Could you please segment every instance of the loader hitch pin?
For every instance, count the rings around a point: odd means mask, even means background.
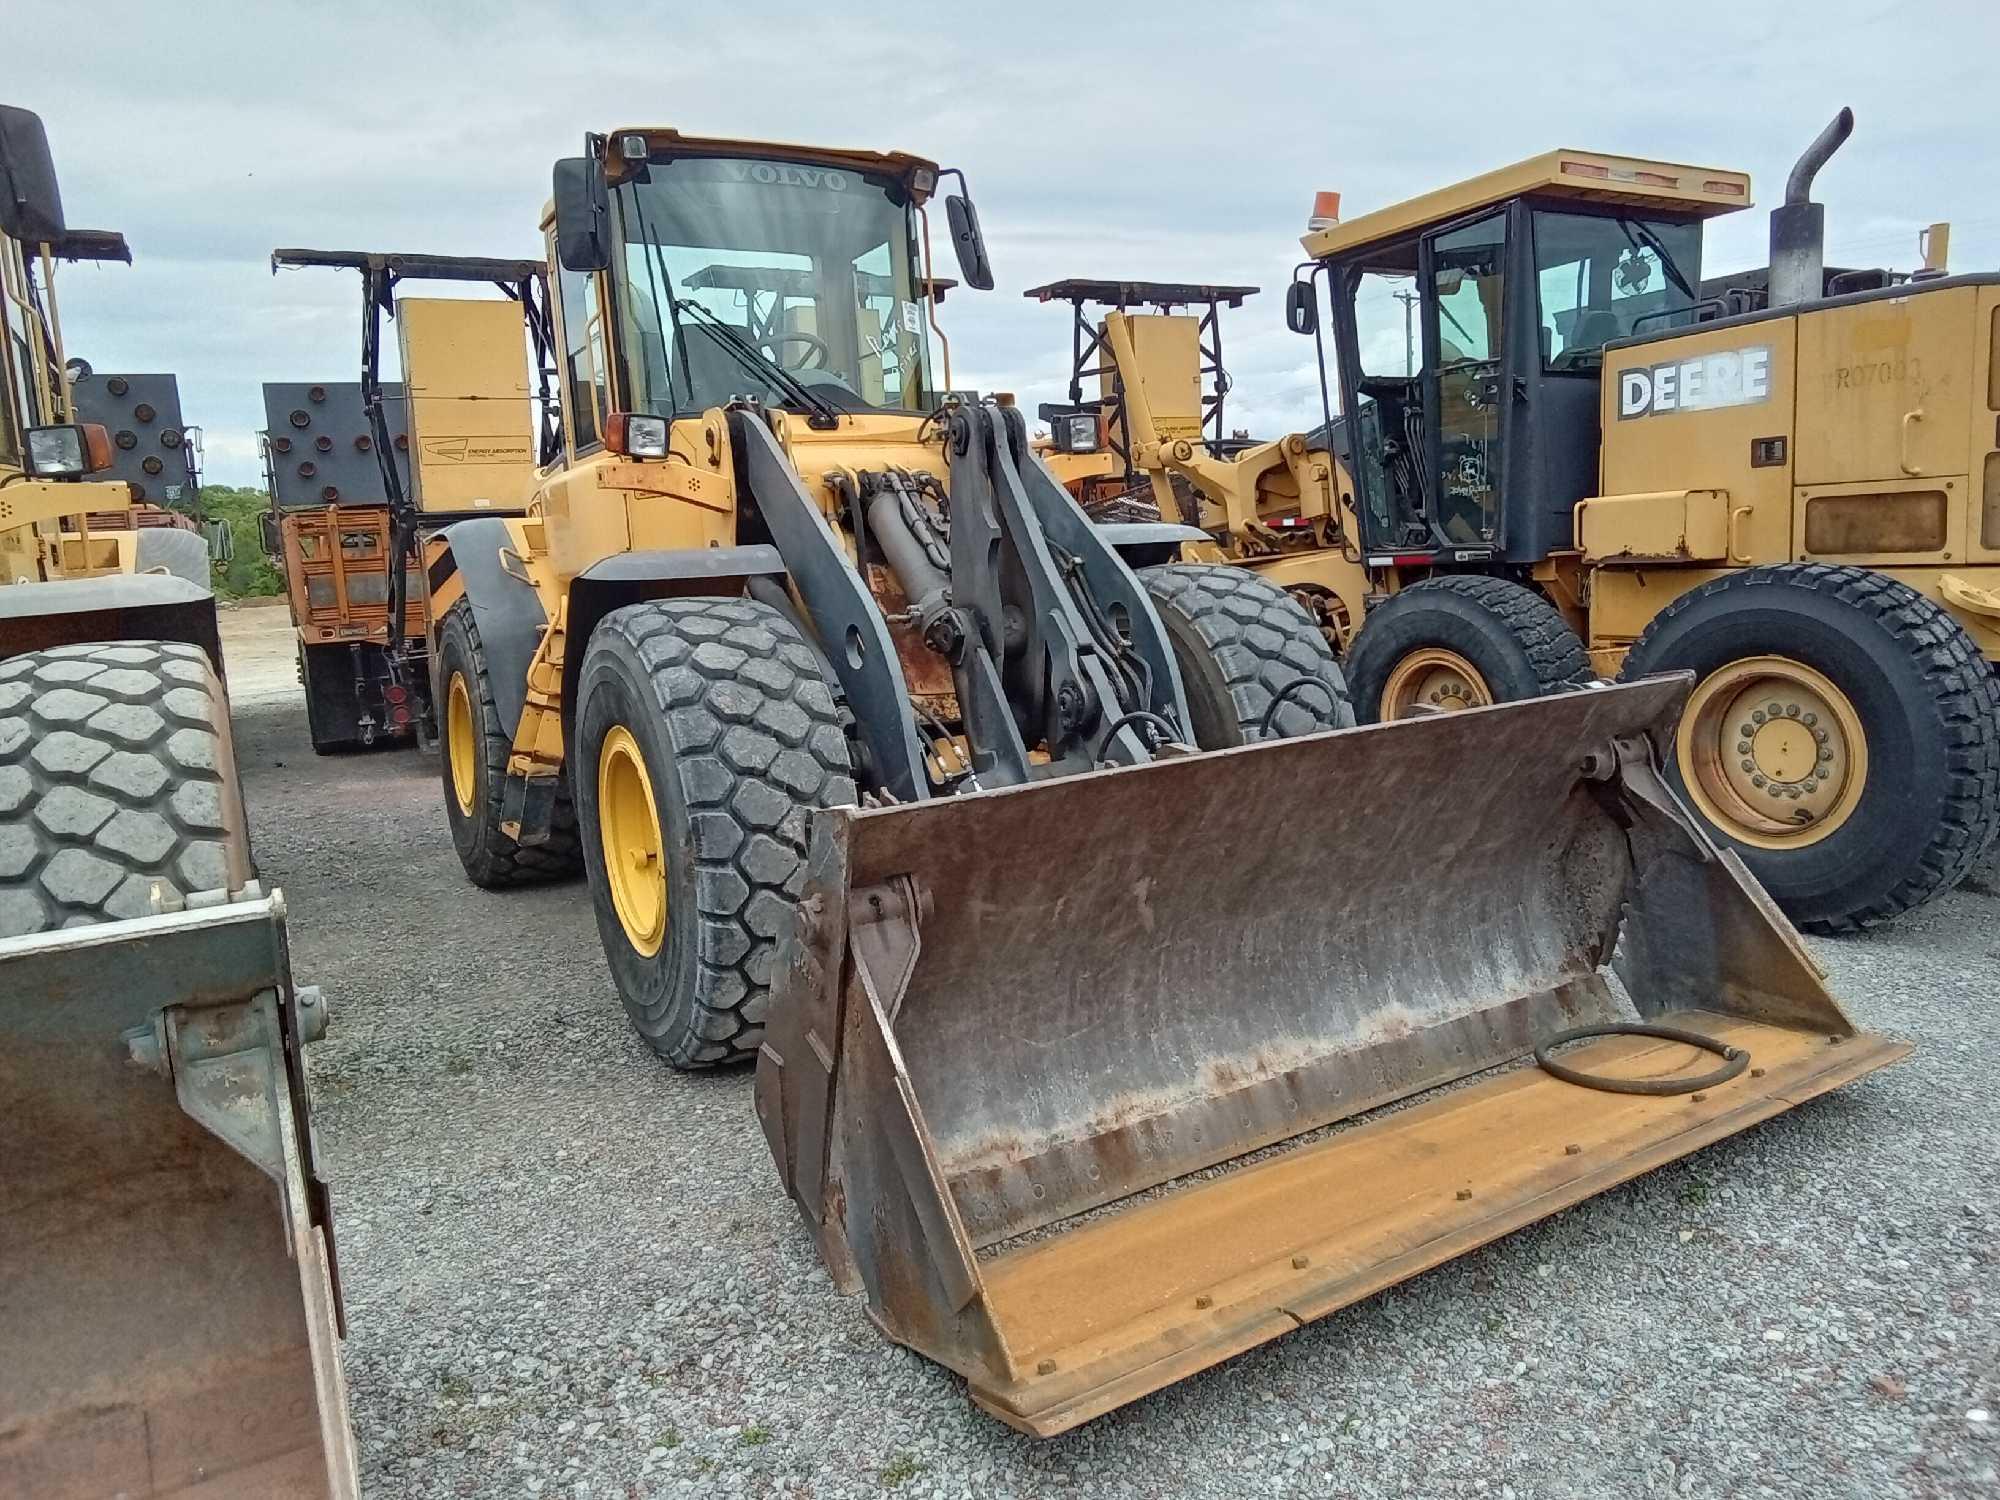
[[[1293,680],[1275,694],[1260,720],[1258,734],[1260,740],[1270,738],[1273,725],[1279,709],[1303,687],[1312,687],[1319,689],[1328,699],[1336,720],[1339,716],[1340,703],[1331,686],[1318,677],[1302,676]]]
[[[1621,1022],[1568,1029],[1543,1040],[1534,1047],[1534,1059],[1542,1069],[1560,1080],[1582,1087],[1624,1094],[1666,1096],[1692,1093],[1717,1086],[1740,1075],[1750,1062],[1749,1052],[1688,1030],[1637,1023]],[[1724,1065],[1705,1074],[1667,1078],[1631,1078],[1587,1073],[1564,1065],[1550,1055],[1555,1048],[1584,1039],[1615,1035],[1642,1036],[1677,1042],[1714,1053],[1724,1059]]]

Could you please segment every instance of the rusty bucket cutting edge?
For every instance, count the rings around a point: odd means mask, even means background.
[[[947,800],[816,816],[807,884],[757,1070],[757,1107],[782,1177],[842,1289],[861,1292],[887,1335],[966,1375],[978,1404],[1024,1431],[1052,1435],[1895,1059],[1901,1044],[1857,1035],[1792,931],[1735,859],[1712,847],[1657,776],[1649,747],[1686,695],[1684,676],[1263,745]],[[1517,1063],[1540,1038],[1569,1027],[1637,1018],[1701,1031],[1749,1050],[1754,1068],[1700,1095],[1652,1097],[1582,1089]],[[1620,1036],[1565,1058],[1601,1070],[1669,1074],[1699,1066],[1683,1044]],[[1323,1130],[1326,1134],[1247,1164],[1239,1158]]]

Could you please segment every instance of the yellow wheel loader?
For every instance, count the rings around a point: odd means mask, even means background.
[[[87,477],[107,468],[111,445],[102,426],[75,423],[52,297],[53,262],[79,246],[96,253],[113,237],[67,230],[42,124],[26,110],[0,106],[0,601],[0,1465],[0,1495],[49,1496],[353,1497],[357,1482],[339,1354],[341,1325],[327,1195],[314,1166],[303,1048],[325,1030],[326,1002],[289,974],[282,895],[256,882],[233,754],[213,598],[205,585],[166,570],[69,577],[71,519],[130,506],[130,486]]]
[[[1769,269],[1703,280],[1702,221],[1749,206],[1749,179],[1733,172],[1564,149],[1341,223],[1334,194],[1304,242],[1312,265],[1288,291],[1287,322],[1317,338],[1326,297],[1343,412],[1318,431],[1250,445],[1221,438],[1219,342],[1209,337],[1218,301],[1238,302],[1253,289],[1068,281],[1030,294],[1075,303],[1078,337],[1070,404],[1047,409],[1052,445],[1075,490],[1125,481],[1202,526],[1226,556],[1309,602],[1339,645],[1358,717],[1368,722],[1559,692],[1596,674],[1696,673],[1690,709],[1668,739],[1667,775],[1710,832],[1735,850],[1793,919],[1816,931],[1846,932],[1905,910],[1956,884],[2000,829],[2000,383],[2000,277],[1944,275],[1945,226],[1935,226],[1916,274],[1825,268],[1811,180],[1852,126],[1846,111],[1799,161],[1772,221]],[[1140,310],[1166,302],[1206,313]]]
[[[582,857],[611,974],[638,1032],[679,1067],[757,1056],[755,1104],[775,1161],[838,1286],[861,1295],[885,1333],[964,1374],[980,1404],[1027,1432],[1053,1434],[1894,1059],[1901,1045],[1854,1031],[1776,910],[1665,789],[1649,755],[1688,686],[1666,679],[1354,731],[1326,637],[1282,589],[1242,568],[1177,560],[1202,534],[1175,523],[1094,526],[1038,456],[1011,401],[956,392],[933,369],[929,212],[946,171],[915,155],[769,145],[631,127],[596,136],[556,170],[547,234],[561,367],[559,452],[535,474],[521,517],[452,523],[424,539],[446,816],[470,878],[497,887]],[[943,204],[966,287],[993,282],[963,178]]]

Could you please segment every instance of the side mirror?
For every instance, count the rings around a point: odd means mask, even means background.
[[[203,530],[209,545],[213,563],[226,566],[234,560],[233,531],[227,518],[217,518],[206,521]]]
[[[0,232],[26,244],[60,243],[67,235],[55,170],[42,122],[33,112],[19,107],[0,106]]]
[[[958,263],[966,284],[975,289],[989,292],[994,286],[994,278],[980,228],[976,209],[968,197],[960,193],[946,197],[946,209]]]
[[[608,190],[601,164],[589,158],[560,159],[554,166],[553,189],[558,261],[563,269],[582,272],[602,270],[611,264],[608,225]]]
[[[264,555],[274,560],[282,559],[283,549],[278,516],[271,510],[261,511],[259,517],[260,539]]]
[[[1318,330],[1318,314],[1314,283],[1310,280],[1294,280],[1287,289],[1285,312],[1287,327],[1296,334],[1313,335]]]

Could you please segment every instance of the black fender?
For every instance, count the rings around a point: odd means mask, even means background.
[[[571,581],[565,623],[566,646],[563,668],[562,708],[566,743],[576,716],[576,688],[587,643],[598,622],[615,608],[649,599],[695,596],[726,597],[741,595],[752,578],[785,578],[787,568],[776,546],[752,544],[692,549],[629,551],[601,559]]]
[[[446,548],[428,564],[427,575],[434,627],[460,595],[469,603],[486,660],[496,709],[509,736],[515,732],[525,703],[526,674],[547,623],[546,612],[534,587],[502,562],[503,551],[513,556],[513,541],[504,519],[483,517],[453,523],[434,534]],[[435,681],[437,656],[432,650],[432,702],[444,704],[443,684]]]

